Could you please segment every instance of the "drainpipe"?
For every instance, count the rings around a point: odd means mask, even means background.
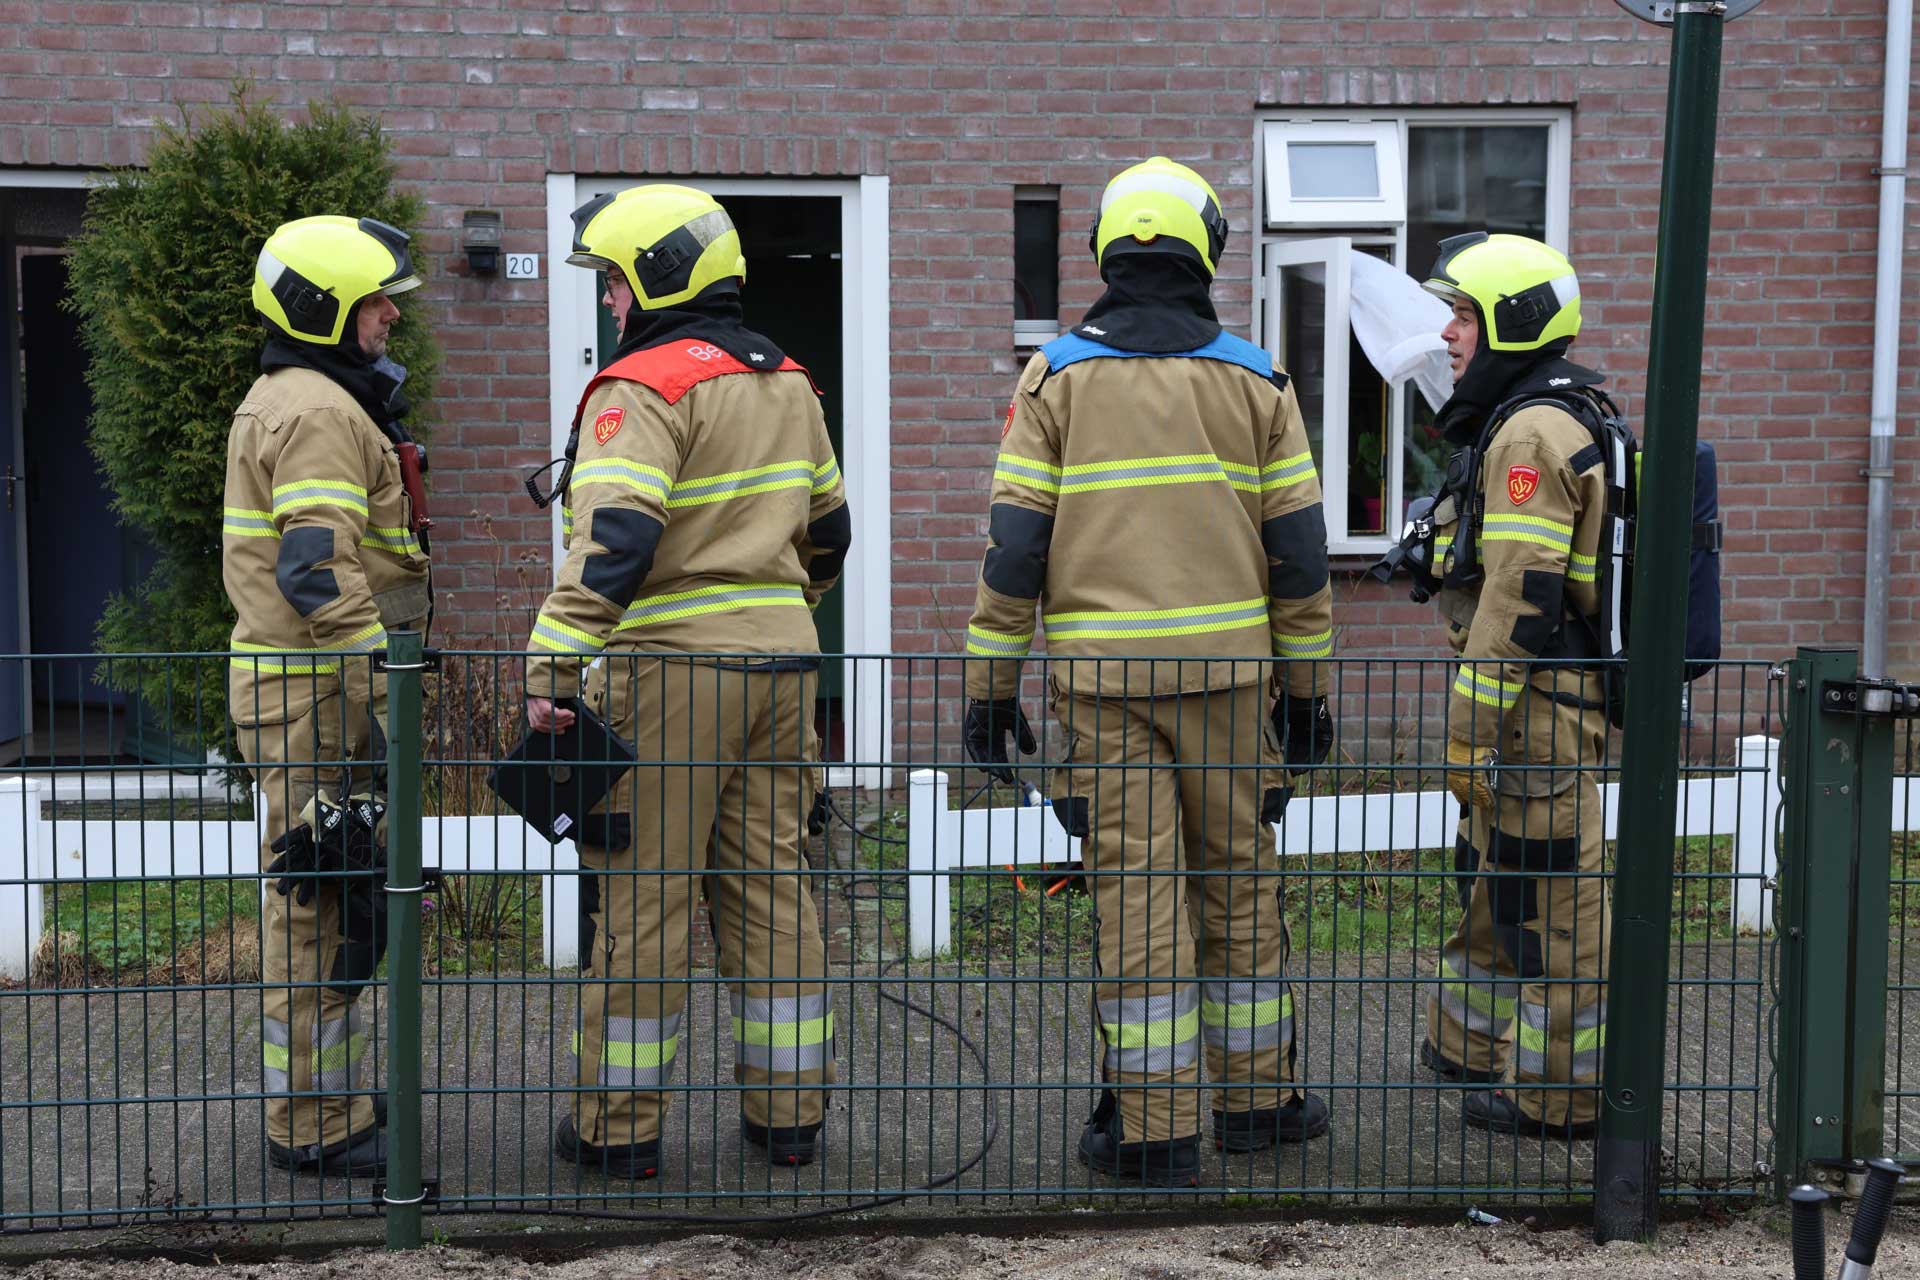
[[[1882,145],[1879,169],[1880,190],[1868,463],[1867,555],[1861,675],[1870,678],[1886,677],[1892,519],[1893,446],[1900,322],[1913,0],[1889,0],[1885,56]]]

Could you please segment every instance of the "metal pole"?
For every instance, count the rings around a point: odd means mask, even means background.
[[[1681,2],[1675,10],[1650,346],[1643,461],[1633,585],[1634,599],[1663,605],[1636,609],[1629,638],[1628,697],[1624,730],[1603,1096],[1596,1153],[1595,1240],[1650,1239],[1655,1234],[1669,975],[1671,898],[1686,609],[1663,606],[1687,600],[1695,451],[1724,5]]]
[[[1862,662],[1862,675],[1872,680],[1888,676],[1888,604],[1891,576],[1893,465],[1905,213],[1908,119],[1913,16],[1912,0],[1889,0],[1885,58],[1874,332],[1869,431],[1867,545]]]
[[[422,1208],[425,1198],[421,1167],[422,976],[420,950],[421,840],[421,672],[424,666],[422,634],[412,631],[389,632],[387,664],[389,716],[387,888],[388,896],[388,1172],[382,1195],[386,1209],[386,1246],[391,1250],[419,1248],[422,1240]]]

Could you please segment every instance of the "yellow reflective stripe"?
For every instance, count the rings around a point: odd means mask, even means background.
[[[1201,1013],[1206,1025],[1231,1029],[1249,1029],[1279,1023],[1292,1016],[1293,1011],[1290,993],[1276,999],[1263,1000],[1249,1004],[1227,1004],[1202,1000]]]
[[[1171,1018],[1143,1022],[1103,1023],[1103,1029],[1108,1046],[1113,1049],[1167,1048],[1193,1040],[1197,1036],[1200,1020],[1200,1011],[1195,1009]]]
[[[1567,551],[1568,543],[1564,540],[1557,540],[1550,535],[1517,531],[1501,531],[1489,529],[1481,535],[1482,542],[1502,542],[1509,541],[1531,543],[1562,552]]]
[[[1516,1021],[1514,1029],[1518,1047],[1544,1055],[1548,1045],[1548,1036],[1544,1030],[1531,1026],[1525,1017]]]
[[[1260,474],[1260,489],[1264,492],[1288,487],[1313,479],[1315,475],[1312,455],[1309,451],[1274,461],[1262,468]]]
[[[1258,491],[1258,473],[1251,467],[1223,463],[1214,453],[1150,456],[1114,459],[1066,466],[1060,469],[1059,493],[1072,493],[1226,480],[1233,488]]]
[[[672,484],[672,478],[659,468],[622,458],[598,458],[576,465],[569,475],[569,486],[607,485],[627,488],[660,496],[666,495]]]
[[[968,639],[966,651],[971,654],[990,656],[1023,656],[1029,652],[1034,632],[1013,634],[996,632],[971,623],[968,628]]]
[[[273,523],[271,511],[230,507],[224,507],[222,532],[242,537],[258,537],[279,538],[279,532]]]
[[[313,1068],[315,1072],[337,1071],[358,1061],[364,1054],[369,1037],[366,1032],[351,1034],[347,1041],[324,1047],[315,1047],[313,1054]]]
[[[1278,656],[1296,658],[1322,658],[1331,657],[1333,652],[1332,629],[1323,632],[1303,635],[1284,633],[1276,631],[1271,632]]]
[[[658,1068],[673,1060],[677,1052],[677,1034],[661,1042],[633,1042],[603,1041],[601,1059],[603,1065],[632,1069],[639,1068]],[[572,1038],[572,1052],[576,1058],[580,1057],[583,1037],[581,1032],[575,1031]]]
[[[674,483],[665,505],[670,508],[709,504],[762,493],[794,488],[811,489],[814,481],[814,471],[811,462],[802,459],[778,462],[759,467],[707,476],[684,478]]]
[[[272,489],[274,515],[300,508],[315,506],[336,506],[355,511],[362,515],[367,514],[367,491],[364,487],[345,480],[315,480],[296,481],[276,486]]]
[[[724,584],[652,596],[636,600],[628,607],[615,630],[622,630],[698,615],[726,611],[734,608],[770,606],[806,606],[803,588],[787,583],[750,583],[746,584]]]
[[[833,1015],[830,1011],[822,1017],[774,1023],[751,1020],[738,1016],[732,1018],[734,1038],[738,1043],[788,1049],[825,1044],[833,1035]]]
[[[263,1043],[263,1065],[269,1069],[287,1072],[291,1070],[290,1050],[287,1046],[275,1045],[271,1043]]]
[[[1551,533],[1561,533],[1570,538],[1575,530],[1572,525],[1543,517],[1511,513],[1497,513],[1484,516],[1484,522],[1487,527],[1529,527]]]
[[[1605,1041],[1605,1023],[1597,1026],[1576,1031],[1573,1037],[1572,1051],[1576,1053],[1589,1052],[1604,1047]]]
[[[1238,601],[1160,610],[1119,611],[1085,611],[1045,614],[1043,619],[1051,638],[1116,638],[1131,639],[1191,635],[1268,625],[1268,602],[1265,596]]]
[[[830,459],[814,469],[811,493],[818,495],[827,493],[840,478],[841,473],[837,459]]]
[[[1502,679],[1483,676],[1463,664],[1453,686],[1454,692],[1477,702],[1504,708],[1510,707],[1516,703],[1525,686]]]
[[[1061,468],[1052,464],[1002,452],[996,460],[995,479],[1004,479],[1042,492],[1058,494]]]
[[[1469,985],[1465,976],[1457,972],[1443,955],[1440,964],[1440,969],[1443,976],[1442,986],[1458,992],[1470,1007],[1498,1021],[1505,1021],[1514,1017],[1516,998],[1499,996],[1477,986]]]
[[[1592,582],[1597,580],[1597,557],[1585,555],[1577,552],[1569,552],[1568,580],[1579,582]]]
[[[567,624],[543,612],[537,617],[530,635],[530,646],[561,653],[597,653],[604,648],[604,640],[590,632]]]
[[[384,527],[368,525],[361,542],[361,546],[369,546],[403,555],[411,553],[418,548],[410,530],[404,527]]]

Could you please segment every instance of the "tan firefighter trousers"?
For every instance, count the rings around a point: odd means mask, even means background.
[[[1213,1110],[1236,1112],[1274,1108],[1293,1097],[1294,1006],[1285,978],[1289,942],[1282,916],[1273,830],[1285,776],[1267,716],[1265,683],[1159,698],[1095,698],[1054,690],[1053,707],[1067,734],[1065,788],[1056,774],[1054,804],[1071,832],[1084,825],[1083,861],[1095,904],[1099,982],[1094,996],[1106,1082],[1117,1096],[1126,1142],[1161,1141],[1197,1134],[1203,1044]]]
[[[816,675],[809,671],[755,671],[613,653],[590,676],[586,698],[644,762],[624,778],[581,832],[583,981],[579,1021],[573,1039],[576,1068],[575,1123],[582,1140],[597,1146],[624,1146],[657,1139],[679,1047],[688,992],[689,941],[696,887],[704,890],[721,972],[729,988],[736,1078],[743,1117],[764,1127],[783,1128],[819,1123],[824,1113],[824,1086],[835,1081],[833,1019],[821,933],[801,853],[803,825],[814,790],[808,759]]]
[[[334,1146],[373,1130],[375,1114],[371,1093],[350,1093],[371,1088],[371,1025],[356,991],[349,995],[331,985],[347,977],[339,881],[326,882],[304,907],[267,881],[262,916],[263,1058],[267,1132],[272,1141],[288,1147]],[[250,766],[264,802],[260,864],[263,872],[276,856],[270,847],[298,818],[323,783],[329,794],[339,789],[344,738],[340,695],[323,696],[310,711],[286,723],[235,727],[243,760]]]
[[[1452,1064],[1504,1080],[1510,1065],[1516,1103],[1527,1116],[1554,1126],[1595,1120],[1606,1023],[1605,983],[1610,925],[1607,887],[1602,877],[1604,816],[1596,779],[1606,745],[1605,711],[1554,700],[1553,693],[1595,704],[1602,697],[1599,677],[1564,668],[1533,671],[1502,744],[1494,814],[1471,811],[1462,817],[1455,847],[1463,916],[1441,953],[1434,992],[1428,1003],[1427,1034],[1431,1047]],[[1561,1087],[1529,1090],[1529,1083]]]

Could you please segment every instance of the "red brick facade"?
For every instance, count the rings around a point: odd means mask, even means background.
[[[447,352],[436,475],[443,618],[470,638],[495,636],[501,557],[544,555],[547,523],[518,498],[516,469],[547,457],[546,282],[467,278],[454,246],[463,208],[503,209],[508,250],[546,251],[545,175],[889,176],[891,183],[893,512],[856,512],[856,519],[891,519],[895,649],[948,650],[970,603],[996,437],[1017,358],[1009,339],[1013,190],[1018,183],[1060,187],[1063,313],[1070,320],[1098,291],[1081,230],[1107,175],[1155,151],[1196,165],[1220,188],[1235,230],[1216,292],[1224,318],[1247,331],[1256,108],[1548,104],[1572,108],[1571,255],[1586,286],[1585,359],[1604,368],[1637,415],[1642,396],[1666,82],[1667,37],[1602,0],[1342,0],[1306,6],[1257,0],[1190,0],[1179,20],[1116,15],[1107,1],[732,0],[718,6],[674,0],[406,0],[253,4],[0,0],[0,166],[138,164],[154,129],[248,78],[289,107],[328,96],[381,114],[406,178],[430,201],[426,295]],[[1874,0],[1766,5],[1727,29],[1702,422],[1725,468],[1727,640],[1731,656],[1774,658],[1798,643],[1857,644],[1862,614],[1866,451],[1884,6]],[[1920,406],[1920,245],[1908,218],[1890,652],[1898,671],[1920,670],[1920,448],[1911,425]],[[1433,651],[1433,616],[1390,590],[1348,582],[1338,592],[1344,652]]]

